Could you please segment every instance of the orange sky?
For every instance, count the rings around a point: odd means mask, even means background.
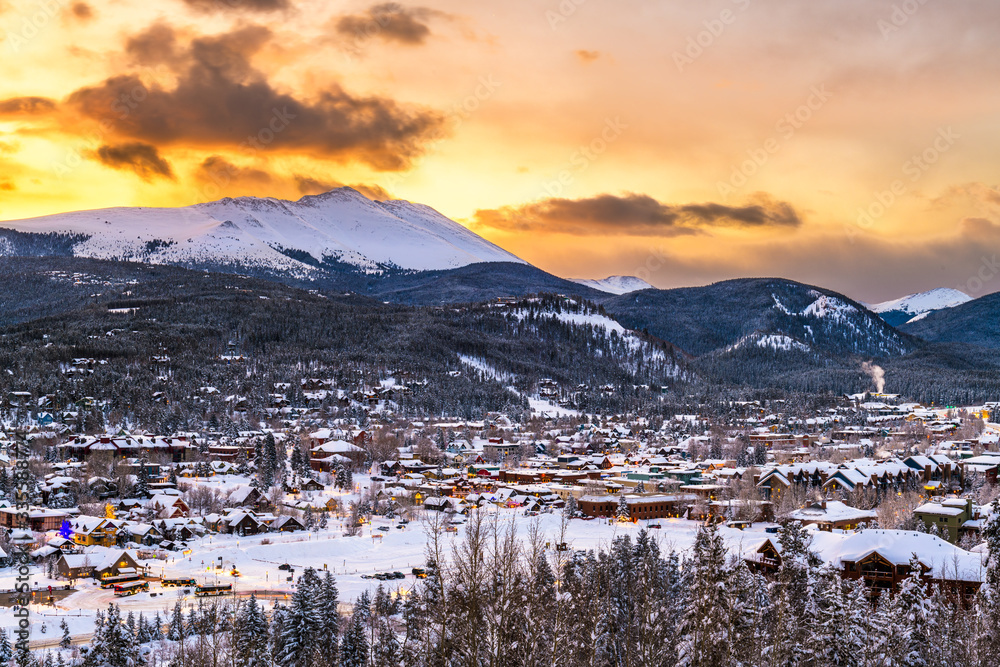
[[[993,256],[1000,240],[1000,95],[997,3],[845,0],[833,4],[760,0],[511,0],[506,3],[432,0],[409,4],[307,0],[0,0],[0,220],[116,205],[182,205],[240,193],[294,198],[340,184],[429,204],[542,268],[564,276],[640,275],[659,287],[688,285],[747,275],[778,275],[838,289],[859,299],[878,300],[939,286],[957,287],[975,296],[1000,289],[1000,273]]]

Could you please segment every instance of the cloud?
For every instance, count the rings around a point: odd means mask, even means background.
[[[195,176],[204,183],[212,183],[221,188],[232,186],[256,188],[269,185],[273,182],[273,177],[266,171],[250,167],[241,167],[218,155],[207,157],[199,166]]]
[[[154,145],[182,144],[214,148],[238,149],[249,158],[265,152],[289,152],[345,161],[356,160],[381,170],[402,170],[423,152],[424,146],[440,136],[444,128],[444,116],[428,109],[410,107],[384,97],[352,95],[338,85],[329,86],[308,99],[277,90],[251,63],[251,57],[272,40],[270,30],[260,26],[246,26],[225,34],[195,38],[182,49],[171,27],[158,24],[129,40],[125,50],[139,65],[164,67],[174,74],[177,83],[172,90],[157,84],[147,85],[135,74],[122,74],[72,92],[64,105],[93,120],[112,121],[113,132],[126,139]]]
[[[7,191],[12,191],[16,189],[15,185],[12,181],[8,180],[2,180],[0,183],[0,190]]]
[[[88,21],[94,18],[95,15],[92,7],[85,2],[74,2],[70,8],[72,15],[81,21]]]
[[[602,55],[600,51],[579,49],[574,52],[574,53],[579,60],[585,64],[590,63],[598,59]]]
[[[183,0],[184,4],[198,12],[205,13],[238,11],[257,12],[271,12],[290,8],[290,0]]]
[[[630,193],[623,195],[604,194],[581,199],[552,198],[519,206],[477,210],[474,217],[475,226],[513,232],[532,231],[592,235],[678,236],[700,233],[704,228],[724,226],[749,227],[799,227],[802,221],[790,204],[775,202],[759,194],[753,203],[738,207],[714,203],[679,205],[664,204],[647,195]]]
[[[0,100],[0,116],[7,115],[32,115],[53,112],[57,107],[56,103],[51,99],[40,97],[28,96],[30,97],[21,97],[9,98],[5,100]]]
[[[160,156],[156,147],[141,143],[129,143],[116,145],[103,145],[90,155],[106,166],[116,169],[133,171],[145,181],[151,181],[157,178],[175,179],[169,163]]]
[[[407,45],[422,45],[431,34],[427,21],[432,17],[446,15],[439,11],[421,7],[404,7],[397,3],[389,2],[373,5],[365,13],[343,15],[337,19],[333,25],[335,32],[342,37],[352,38],[357,42],[378,38],[388,42],[395,42]]]
[[[296,174],[294,178],[300,194],[305,195],[313,195],[323,193],[346,185],[336,181],[321,180],[308,176]],[[370,199],[380,201],[391,199],[390,193],[380,186],[365,184],[353,184],[346,187],[351,187]]]
[[[968,239],[978,241],[996,240],[1000,238],[1000,225],[986,218],[973,217],[962,219],[961,229],[962,236]]]

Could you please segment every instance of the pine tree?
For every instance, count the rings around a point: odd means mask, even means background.
[[[296,590],[285,613],[282,633],[282,652],[276,656],[276,662],[282,667],[307,667],[311,664],[316,647],[315,643],[320,634],[322,619],[318,609],[322,591],[322,585],[314,569],[307,568],[297,582]]]
[[[623,494],[619,496],[619,502],[617,507],[615,516],[618,521],[628,521],[630,518],[630,510],[625,495]]]
[[[138,461],[139,470],[136,475],[136,481],[134,493],[137,498],[146,498],[150,497],[149,485],[147,469],[148,461],[144,454]]]
[[[926,588],[921,578],[923,567],[915,553],[909,561],[910,575],[899,585],[899,590],[894,599],[894,617],[900,620],[905,631],[904,638],[906,645],[904,660],[905,667],[927,667],[928,649],[937,638],[929,630],[931,614]]]
[[[336,581],[332,574],[328,570],[323,576],[317,608],[320,621],[318,635],[316,639],[316,646],[321,655],[328,656],[336,656],[338,652],[338,646],[340,627],[340,618],[338,609],[339,599],[339,593]]]
[[[402,648],[396,635],[392,630],[388,619],[380,619],[378,623],[378,638],[373,650],[373,667],[398,667],[402,660]]]
[[[64,619],[62,619],[59,626],[62,634],[59,645],[61,649],[69,649],[72,644],[72,639],[68,625]]]
[[[269,629],[266,615],[263,609],[258,603],[253,593],[250,598],[242,604],[234,622],[233,630],[234,636],[234,667],[270,667],[267,643],[260,639],[268,636]]]
[[[8,666],[14,657],[14,650],[6,630],[4,629],[0,629],[0,666]]]
[[[174,606],[168,628],[167,639],[174,641],[183,641],[189,634],[186,626],[180,601],[177,601]]]
[[[363,614],[356,611],[354,614],[341,642],[340,653],[340,667],[367,667],[369,648],[366,633],[367,614]]]
[[[704,667],[729,664],[732,651],[732,633],[731,622],[727,610],[727,551],[715,526],[699,529],[696,537],[688,570],[691,583],[688,603],[682,626],[682,635],[679,648],[679,665]]]
[[[150,641],[159,641],[163,639],[163,621],[160,615],[159,611],[157,611],[150,625]]]
[[[566,500],[563,510],[564,515],[569,518],[575,518],[578,514],[578,504],[575,496],[571,495]]]

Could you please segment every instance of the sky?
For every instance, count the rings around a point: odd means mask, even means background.
[[[178,206],[243,194],[294,199],[347,184],[374,198],[406,199],[429,205],[541,268],[565,277],[638,276],[663,289],[747,276],[779,276],[828,287],[870,303],[937,287],[959,288],[974,297],[1000,290],[1000,160],[1000,4],[992,0],[841,0],[821,3],[766,0],[509,0],[505,2],[430,0],[409,3],[301,0],[0,0],[0,220],[111,206]]]

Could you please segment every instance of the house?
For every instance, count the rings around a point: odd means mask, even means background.
[[[263,496],[257,488],[249,485],[241,485],[231,492],[228,498],[228,503],[234,506],[251,507],[258,507],[267,504]]]
[[[684,516],[697,501],[697,497],[691,494],[672,494],[643,496],[625,495],[625,501],[628,506],[630,519],[641,520],[654,519]],[[593,496],[582,496],[578,501],[578,509],[584,516],[593,517],[615,517],[618,511],[621,496],[609,495]]]
[[[94,568],[94,577],[100,579],[106,579],[113,576],[143,572],[143,568],[141,568],[133,555],[128,550],[109,550],[102,559],[98,561]]]
[[[157,528],[150,524],[140,523],[128,524],[125,528],[126,533],[128,534],[131,541],[137,544],[148,546],[158,543],[163,539],[163,536]]]
[[[788,519],[800,521],[805,525],[815,524],[819,530],[830,531],[834,529],[843,530],[853,530],[862,525],[874,522],[877,518],[876,511],[856,509],[840,501],[824,500],[789,513]]]
[[[69,517],[68,512],[41,507],[31,507],[28,511],[27,528],[35,532],[45,532],[59,529],[63,521]],[[0,526],[9,530],[22,526],[23,516],[18,514],[24,511],[14,507],[2,507],[0,511]]]
[[[77,554],[63,554],[56,563],[56,569],[60,576],[71,579],[89,577],[103,579],[124,574],[141,572],[142,570],[132,554],[126,550],[108,550],[104,553],[96,552]]]
[[[186,502],[178,495],[160,493],[155,495],[147,502],[146,507],[154,512],[157,519],[169,519],[186,517],[190,515],[190,509]]]
[[[961,536],[962,527],[969,521],[975,519],[975,510],[972,499],[950,498],[937,502],[928,502],[914,509],[913,513],[916,518],[924,523],[928,530],[935,525],[941,537],[954,544],[958,541]]]
[[[836,533],[814,532],[811,547],[821,559],[839,569],[843,578],[864,581],[872,593],[895,590],[902,581],[911,574],[910,560],[915,553],[921,565],[921,578],[926,582],[967,598],[975,595],[985,578],[985,564],[982,554],[965,551],[933,535],[911,531],[868,529],[853,533]]]
[[[353,465],[359,465],[364,461],[365,451],[358,446],[342,440],[330,440],[310,449],[310,466],[313,470],[321,472],[331,472],[339,465],[347,460]]]
[[[73,532],[73,541],[80,546],[112,546],[116,544],[118,529],[117,523],[105,518],[86,516],[81,516],[70,521]]]
[[[305,526],[295,517],[288,515],[283,515],[274,520],[270,526],[271,530],[279,532],[288,532],[304,530]]]

